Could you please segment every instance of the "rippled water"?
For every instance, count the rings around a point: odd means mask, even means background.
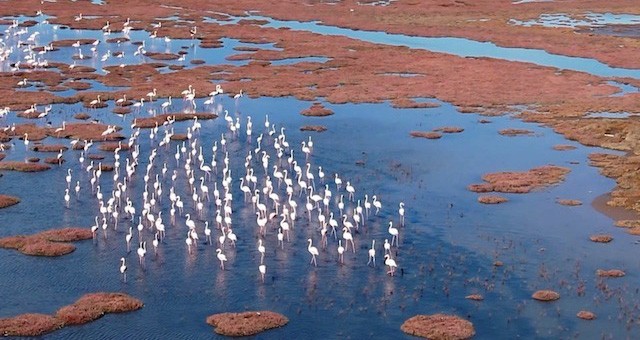
[[[226,109],[242,126],[239,136],[233,137],[224,118],[201,122],[203,128],[195,135],[208,163],[212,156],[212,144],[224,134],[227,140],[233,183],[233,226],[238,238],[237,248],[226,245],[226,270],[221,271],[214,247],[203,243],[204,221],[195,221],[201,240],[191,256],[184,242],[187,230],[183,216],[170,226],[168,191],[172,184],[185,201],[186,211],[195,215],[181,161],[176,183],[169,178],[176,165],[174,154],[180,142],[171,142],[168,148],[158,148],[151,174],[159,174],[165,161],[169,170],[166,178],[159,177],[164,192],[158,208],[167,226],[167,236],[156,257],[150,244],[154,234],[146,229],[141,237],[149,244],[145,267],[138,265],[135,251],[126,254],[125,236],[130,223],[121,217],[117,232],[110,223],[107,239],[78,242],[76,252],[59,258],[30,258],[11,250],[0,249],[0,318],[28,312],[50,313],[91,291],[122,291],[144,300],[145,308],[125,315],[110,315],[86,325],[66,328],[50,334],[47,338],[212,338],[212,328],[204,323],[206,316],[217,312],[268,309],[286,314],[291,323],[260,336],[269,339],[306,334],[311,338],[411,338],[398,330],[403,321],[416,314],[453,313],[472,320],[479,338],[559,338],[610,335],[615,338],[639,336],[637,326],[626,328],[626,318],[640,315],[635,305],[638,298],[634,283],[638,279],[634,240],[620,229],[611,228],[612,220],[594,210],[589,203],[615,185],[587,164],[587,154],[604,151],[570,142],[546,128],[505,117],[494,117],[485,125],[476,114],[460,114],[448,103],[429,109],[394,109],[388,104],[324,104],[337,114],[323,118],[305,117],[297,114],[311,104],[290,98],[233,98],[218,96],[217,106],[205,106],[202,99],[197,101],[198,109],[208,111]],[[345,253],[345,265],[337,263],[337,241],[330,237],[327,250],[320,250],[317,268],[309,264],[306,239],[311,238],[319,248],[320,238],[318,219],[308,220],[302,199],[298,199],[298,218],[289,243],[279,250],[276,237],[277,220],[270,222],[265,240],[267,275],[264,285],[258,275],[257,227],[252,206],[244,202],[238,183],[245,174],[245,155],[256,147],[256,137],[263,132],[263,148],[271,153],[270,165],[275,163],[272,140],[263,124],[267,115],[278,131],[282,126],[299,163],[306,163],[300,144],[311,136],[315,146],[309,161],[315,174],[320,165],[329,178],[334,172],[355,185],[357,199],[376,194],[384,204],[378,216],[370,216],[355,236],[357,253]],[[39,174],[4,172],[0,180],[0,193],[19,196],[23,202],[0,211],[0,236],[34,233],[46,229],[67,226],[90,227],[99,213],[97,200],[90,190],[89,175],[78,161],[81,151],[66,151],[66,163]],[[507,170],[524,170],[549,163],[568,167],[572,170],[563,183],[526,195],[506,194],[510,202],[490,207],[477,203],[477,195],[465,189],[469,184],[480,182],[482,173]],[[90,111],[79,105],[54,105],[48,119],[55,127],[79,112],[89,111],[94,118],[108,124],[119,124],[128,137],[134,118],[148,116],[150,105],[121,119],[111,113],[112,102],[108,108]],[[406,226],[400,228],[400,246],[392,251],[400,269],[396,277],[388,277],[382,264],[382,246],[390,219],[398,225],[398,202],[406,202]],[[163,127],[154,141],[144,129],[139,136],[140,163],[127,191],[139,213],[142,208],[143,177],[151,151],[165,133]],[[464,132],[432,140],[411,138],[408,132],[454,125],[464,128]],[[82,185],[81,195],[65,210],[63,197],[67,168]],[[627,277],[605,281],[613,295],[604,295],[594,274],[597,268],[627,270]],[[536,302],[529,297],[536,289],[557,289],[563,297],[550,305]],[[40,154],[27,150],[18,139],[6,160],[20,160]],[[601,231],[614,235],[614,245],[594,244],[587,237]],[[535,131],[532,136],[508,137],[497,134],[503,128],[523,128]],[[113,186],[113,173],[105,172],[99,181],[106,200]],[[375,238],[378,267],[367,267],[367,250]],[[594,311],[599,318],[589,323],[574,317],[581,308]],[[118,269],[120,256],[127,257],[128,282],[123,284]],[[311,133],[298,131],[305,124],[326,125],[327,132]],[[556,203],[557,198],[580,199],[585,205],[570,208]],[[251,161],[261,184],[265,173],[257,156]],[[338,189],[328,180],[333,196],[330,207],[337,214]],[[12,114],[0,122],[1,126],[26,122]],[[213,229],[215,208],[208,202],[205,215]],[[463,297],[476,292],[486,296],[483,302],[468,301]],[[193,122],[174,123],[175,133],[184,133]],[[572,144],[577,149],[560,152],[552,149],[555,144]],[[95,145],[89,153],[105,154],[105,163],[113,163],[113,154],[99,151]],[[253,134],[250,141],[245,133],[248,116],[252,116]],[[181,111],[189,106],[176,99],[170,111]],[[577,282],[584,282],[585,296],[577,296]],[[213,192],[213,180],[221,187],[219,174],[207,183]],[[352,215],[355,203],[348,203],[347,214]],[[122,169],[129,153],[121,152]],[[492,266],[496,259],[505,262],[503,267]],[[222,163],[222,150],[217,151],[217,162]],[[134,221],[134,249],[138,240]],[[280,165],[288,168],[285,154]],[[318,192],[323,187],[316,174]],[[44,143],[61,142],[49,137]],[[214,229],[214,241],[221,234]]]

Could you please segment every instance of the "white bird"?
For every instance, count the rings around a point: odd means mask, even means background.
[[[126,234],[125,239],[127,247],[127,253],[130,252],[130,244],[132,237],[132,227],[129,227],[129,231],[127,235]]]
[[[191,230],[187,232],[187,239],[186,237],[185,241],[188,247],[188,251],[190,255],[192,252],[191,247],[193,243],[193,241],[191,237]]]
[[[223,252],[222,251],[219,247],[217,250],[216,248],[217,256],[218,260],[220,261],[221,269],[224,270],[224,262],[227,261],[226,255],[221,253]]]
[[[376,209],[375,215],[378,215],[379,211],[380,210],[382,206],[380,200],[379,202],[376,195],[373,195],[372,198],[373,202],[372,203],[373,205]]]
[[[316,256],[319,255],[318,249],[314,246],[312,246],[312,239],[308,239],[308,244],[309,242],[308,249],[309,253],[312,255],[312,259],[311,259],[310,263],[314,263],[315,267],[316,265],[317,267]]]
[[[69,191],[68,187],[66,190],[65,188],[65,193],[64,198],[66,207],[69,208],[70,198]]]
[[[263,284],[265,280],[266,269],[266,265],[262,264],[260,264],[258,268],[261,276],[261,280]]]
[[[340,263],[344,263],[344,255],[343,255],[345,250],[341,243],[342,240],[339,240],[339,244],[337,250],[339,255],[339,259]]]
[[[210,246],[212,244],[211,237],[211,228],[210,230],[208,221],[205,221],[205,229],[204,229],[206,241],[209,243]]]
[[[405,215],[404,202],[400,202],[399,205],[399,209],[398,211],[400,216],[401,222],[401,226],[404,226],[404,217]]]
[[[372,244],[370,249],[369,250],[368,255],[369,253],[369,260],[367,264],[368,266],[372,261],[374,268],[375,266],[375,240],[372,240]]]
[[[351,242],[352,246],[353,253],[355,253],[355,247],[352,234],[350,233],[349,228],[345,227],[343,229],[343,239],[345,240],[346,246],[346,250],[348,250],[348,247],[349,241]]]
[[[395,268],[397,268],[397,264],[396,264],[395,260],[392,259],[389,254],[385,254],[384,259],[385,257],[385,265],[389,267],[389,271],[386,273],[392,276],[394,276]]]
[[[398,229],[394,227],[392,221],[390,221],[389,224],[388,231],[390,235],[392,235],[391,245],[393,245],[395,239],[396,247],[398,246]]]
[[[144,266],[144,257],[146,253],[146,242],[140,242],[140,245],[138,249],[137,248],[137,252],[139,259],[141,267],[142,266]]]
[[[264,246],[263,243],[262,239],[259,239],[258,242],[258,250],[261,254],[261,256],[260,263],[262,264],[264,259],[265,251],[266,251]]]
[[[125,258],[123,257],[120,259],[121,263],[121,264],[119,268],[120,272],[123,276],[123,280],[126,284],[126,273],[127,267],[125,263]]]

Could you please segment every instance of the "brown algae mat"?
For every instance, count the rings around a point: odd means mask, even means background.
[[[41,232],[33,235],[25,236],[22,235],[0,238],[0,248],[14,249],[26,255],[52,257],[65,255],[71,253],[76,249],[74,245],[69,242],[91,239],[93,236],[90,229],[86,228],[65,228],[61,229],[54,229]]]
[[[77,325],[86,323],[97,319],[108,313],[122,313],[137,310],[143,307],[143,303],[139,300],[122,293],[108,293],[101,292],[87,294],[82,297],[71,305],[65,306],[59,309],[55,315],[40,314],[30,313],[8,318],[0,318],[0,335],[5,336],[37,336],[49,333],[68,325]]]
[[[479,203],[488,204],[498,204],[503,203],[508,201],[508,199],[504,197],[496,195],[481,195],[477,198]]]
[[[560,294],[554,291],[550,290],[540,290],[535,292],[532,296],[533,299],[540,301],[554,301],[559,299],[560,298]]]
[[[4,208],[17,204],[20,202],[20,199],[16,197],[7,195],[0,194],[0,209],[3,208]]]
[[[329,109],[324,107],[321,103],[316,102],[312,104],[312,106],[308,108],[301,111],[300,114],[307,116],[320,117],[332,115],[335,113],[333,111]]]
[[[475,192],[489,192],[493,191],[507,193],[527,193],[533,190],[556,184],[564,180],[565,175],[571,171],[567,168],[551,165],[546,165],[522,172],[501,172],[485,174],[481,178],[487,183],[475,184],[470,185],[468,189]]]
[[[269,311],[248,311],[240,313],[225,313],[215,314],[207,317],[206,322],[214,327],[216,333],[228,336],[250,336],[271,329],[281,327],[287,324],[289,320],[284,315]]]
[[[108,313],[119,313],[137,310],[143,307],[143,303],[139,300],[122,293],[94,293],[85,295],[71,305],[65,306],[61,308],[56,312],[55,316],[61,320],[67,325],[77,325],[87,323],[97,319]]]
[[[405,321],[401,326],[401,330],[408,334],[433,340],[440,340],[467,339],[474,336],[475,330],[471,322],[454,315],[438,314],[432,315],[417,315]]]

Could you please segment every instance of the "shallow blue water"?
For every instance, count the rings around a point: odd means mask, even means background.
[[[227,134],[233,179],[234,230],[239,240],[235,249],[227,245],[225,252],[229,259],[224,272],[219,269],[213,246],[200,243],[192,256],[186,250],[184,217],[178,218],[175,226],[168,225],[169,176],[162,181],[164,194],[161,205],[168,235],[156,258],[150,248],[144,270],[138,265],[135,251],[127,255],[124,239],[128,223],[121,218],[117,232],[110,223],[107,240],[78,242],[75,253],[56,259],[33,258],[8,250],[0,250],[2,275],[1,300],[7,301],[0,313],[1,317],[27,312],[51,312],[90,291],[124,291],[144,300],[144,309],[125,315],[112,315],[83,326],[66,328],[51,334],[50,338],[111,337],[130,336],[211,338],[211,328],[203,322],[207,315],[228,310],[269,309],[284,313],[292,320],[286,327],[266,333],[263,337],[281,337],[305,332],[313,338],[405,337],[399,330],[400,324],[413,314],[447,312],[469,317],[482,337],[532,336],[558,338],[591,331],[601,334],[605,323],[614,335],[625,336],[637,333],[607,319],[615,316],[621,303],[602,300],[593,273],[597,267],[627,268],[628,276],[610,284],[627,288],[619,294],[629,302],[638,297],[626,286],[636,279],[633,239],[611,226],[611,220],[593,210],[587,203],[612,187],[613,183],[597,174],[597,170],[586,165],[586,155],[595,150],[579,146],[576,150],[561,152],[550,149],[554,144],[567,142],[549,130],[505,117],[493,118],[491,123],[481,125],[476,114],[459,114],[445,102],[440,108],[397,110],[386,104],[326,105],[337,113],[332,117],[317,119],[296,114],[309,105],[289,98],[244,98],[237,103],[229,98],[220,98],[220,103],[240,117],[244,128],[248,114],[254,121],[254,141],[249,144],[243,134],[233,140],[223,118],[204,122],[197,138],[204,146],[205,159],[210,160],[212,142]],[[265,113],[277,128],[283,126],[298,160],[305,162],[298,143],[312,136],[315,146],[309,162],[354,183],[358,200],[376,193],[383,203],[383,210],[355,235],[357,252],[345,255],[345,266],[337,265],[336,241],[330,238],[327,251],[320,251],[317,268],[310,265],[305,240],[311,237],[318,246],[320,238],[316,217],[309,226],[304,208],[298,210],[298,221],[285,250],[278,249],[274,228],[278,221],[271,222],[266,239],[267,283],[259,283],[255,214],[238,189],[239,178],[244,175],[244,155],[255,146],[255,136],[262,132]],[[98,212],[96,199],[88,191],[89,177],[77,160],[80,151],[66,151],[66,164],[39,175],[5,172],[0,181],[0,192],[21,196],[22,203],[2,210],[1,237],[65,226],[90,226]],[[476,202],[477,194],[467,191],[466,185],[480,181],[479,174],[492,171],[528,169],[549,162],[573,169],[563,184],[526,195],[506,195],[511,201],[499,206],[485,206]],[[389,220],[398,222],[397,202],[407,203],[407,224],[401,229],[400,246],[394,255],[405,275],[387,277],[381,265],[381,242],[390,236],[385,229]],[[445,134],[441,140],[412,139],[408,134],[411,130],[428,130],[446,125],[459,125],[466,130],[459,134]],[[64,209],[63,194],[67,167],[73,170],[73,183],[80,179],[82,188],[79,200],[72,199],[70,209]],[[560,291],[563,299],[551,305],[537,304],[528,297],[534,290],[551,287]],[[577,297],[573,287],[558,287],[562,279],[575,284],[572,267],[581,266],[580,278],[586,281],[586,296]],[[167,150],[159,149],[153,172],[159,172],[164,160],[172,173],[176,141]],[[615,234],[616,248],[590,243],[587,236],[600,230]],[[141,158],[138,172],[145,170],[150,149],[149,130],[140,133]],[[129,195],[140,212],[142,174],[137,174],[129,186]],[[103,110],[92,112],[92,116],[127,128],[136,114],[121,120]],[[496,132],[505,127],[528,128],[536,133],[531,137],[503,137]],[[182,170],[175,189],[184,198],[187,212],[194,214]],[[53,107],[51,119],[67,117],[83,109],[78,105]],[[367,253],[371,240],[378,240],[378,268],[366,267]],[[34,154],[18,142],[6,159],[18,161]],[[576,311],[585,308],[603,316],[588,324],[574,318]],[[302,124],[321,124],[329,127],[325,133],[311,134],[297,131]],[[128,258],[128,283],[122,283],[117,269],[120,256]],[[586,205],[566,208],[555,203],[556,197],[581,199]],[[104,173],[99,183],[107,196],[113,184],[112,173]],[[486,300],[479,303],[463,299],[470,293],[482,293]],[[191,122],[175,123],[175,132],[184,132]],[[261,179],[264,171],[254,157],[255,172]],[[142,237],[150,245],[153,235],[146,229]],[[538,276],[542,267],[550,273],[548,279]],[[209,207],[206,219],[213,223],[214,212]],[[505,262],[505,267],[493,268],[495,259]],[[331,181],[335,212],[336,187]],[[203,221],[196,221],[202,239]],[[105,153],[107,163],[113,163],[112,155]],[[266,134],[263,146],[270,147]]]

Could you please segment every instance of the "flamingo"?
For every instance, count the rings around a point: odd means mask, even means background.
[[[337,249],[339,256],[339,260],[342,265],[344,262],[344,255],[343,255],[345,250],[341,243],[342,240],[339,240],[339,244]]]
[[[389,224],[388,231],[390,235],[392,235],[391,245],[393,245],[395,239],[396,247],[398,246],[398,229],[394,227],[392,221],[390,221]]]
[[[399,209],[398,211],[400,216],[401,222],[401,226],[404,226],[404,214],[405,216],[404,202],[400,202],[399,205]]]
[[[146,242],[140,242],[140,245],[138,249],[137,248],[137,252],[139,259],[141,267],[142,266],[144,266],[144,257],[146,253]]]
[[[284,235],[282,231],[282,228],[278,228],[278,232],[277,236],[278,242],[281,246],[281,249],[284,249]]]
[[[153,239],[152,244],[154,248],[154,253],[157,257],[157,250],[159,245],[158,232],[156,232],[154,236],[154,241]]]
[[[375,268],[375,240],[372,240],[372,244],[370,249],[369,250],[368,255],[369,253],[369,260],[367,264],[368,266],[372,261]]]
[[[343,229],[343,239],[345,240],[346,246],[346,250],[348,250],[348,247],[349,241],[351,242],[352,246],[353,253],[355,253],[355,247],[352,234],[350,233],[349,228],[345,227]]]
[[[210,230],[208,221],[205,221],[205,229],[204,229],[206,241],[209,243],[210,246],[212,244],[211,237],[211,228]]]
[[[190,255],[192,252],[191,247],[193,243],[193,241],[191,237],[191,231],[188,231],[187,234],[187,239],[186,237],[185,241],[188,247],[188,251]]]
[[[224,272],[224,262],[227,261],[226,255],[221,253],[223,252],[222,251],[219,247],[217,250],[216,248],[217,256],[217,257],[220,262],[221,268]]]
[[[372,202],[373,205],[376,209],[375,215],[378,215],[379,211],[380,210],[382,206],[380,200],[379,202],[376,195],[373,195],[372,198],[373,201]]]
[[[319,255],[318,249],[314,246],[312,246],[312,239],[308,239],[308,244],[309,242],[308,249],[309,253],[312,255],[312,259],[311,259],[310,263],[314,263],[314,264],[317,268],[316,256]]]
[[[389,254],[385,254],[384,259],[385,257],[385,265],[389,267],[390,270],[386,273],[390,275],[390,276],[394,276],[395,268],[397,268],[397,264],[396,264],[395,260],[392,259]]]
[[[260,264],[258,268],[261,276],[261,280],[263,284],[265,280],[266,269],[266,265],[262,264]]]
[[[132,237],[132,227],[129,227],[129,233],[125,236],[125,240],[127,245],[127,253],[131,252],[130,251],[130,244]]]
[[[66,208],[69,208],[70,198],[69,191],[68,187],[66,190],[65,188],[64,201],[65,199],[65,204]]]
[[[261,258],[260,262],[262,265],[264,259],[265,251],[266,251],[264,245],[263,247],[263,243],[262,239],[259,239],[258,242],[258,250],[261,254]]]
[[[123,257],[120,259],[121,263],[121,264],[119,268],[120,272],[123,276],[123,280],[126,284],[126,273],[127,267],[125,263],[125,258]]]

